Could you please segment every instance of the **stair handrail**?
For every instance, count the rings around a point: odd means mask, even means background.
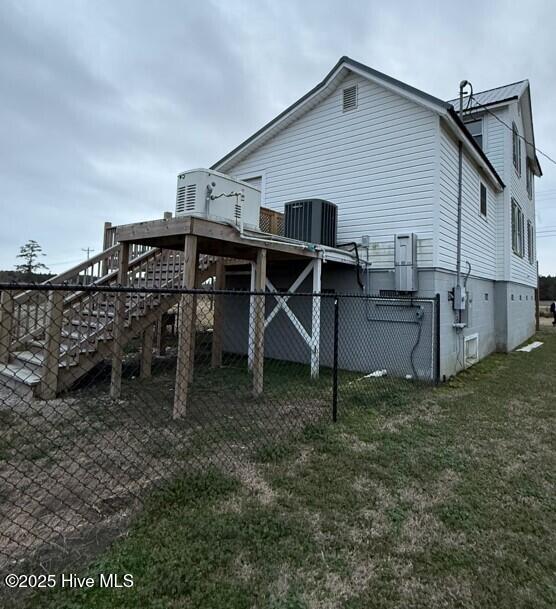
[[[119,248],[119,244],[117,244],[76,265],[52,278],[42,282],[40,285],[57,284],[63,283],[68,281],[68,279],[78,276],[80,272],[94,265],[105,261],[118,252]],[[31,294],[36,293],[32,290],[28,290],[19,294],[15,297],[15,301],[20,304],[23,304],[29,298]]]
[[[19,330],[16,326],[19,316],[17,313],[14,317],[15,324],[11,332],[17,337],[11,341],[10,351],[16,350],[27,341],[37,337],[45,329],[46,319],[45,315],[40,321],[36,319],[35,324],[31,330],[27,331],[20,335]],[[89,266],[103,262],[103,258],[102,253],[106,254],[105,258],[119,250],[119,245],[109,248],[93,258],[89,259],[90,265],[82,264],[77,265],[68,271],[62,274],[57,277],[42,283],[46,285],[51,282],[54,283],[60,283],[62,277],[68,278],[85,269]],[[139,266],[150,259],[158,257],[163,250],[159,248],[150,248],[149,250],[134,257],[129,263],[128,272],[131,272]],[[91,295],[90,291],[73,291],[63,299],[64,309],[68,308],[80,300]],[[113,270],[93,281],[89,285],[103,285],[117,279],[118,275],[118,270]],[[32,290],[19,295],[21,297],[19,302],[16,302],[16,306],[20,306],[25,303],[28,298],[24,299],[25,294],[38,294]],[[40,292],[43,302],[46,302],[48,292],[42,291]]]

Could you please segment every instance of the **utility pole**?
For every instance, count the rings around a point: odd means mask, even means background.
[[[83,252],[86,252],[87,256],[87,260],[89,259],[90,255],[90,253],[95,251],[95,250],[89,247],[85,248],[81,248]]]

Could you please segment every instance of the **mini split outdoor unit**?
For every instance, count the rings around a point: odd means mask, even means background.
[[[336,247],[337,221],[337,205],[321,199],[305,199],[285,203],[284,233],[286,237],[306,242]]]
[[[175,216],[194,216],[233,224],[239,227],[244,226],[258,230],[260,214],[260,190],[247,183],[218,172],[207,169],[195,169],[178,174]]]

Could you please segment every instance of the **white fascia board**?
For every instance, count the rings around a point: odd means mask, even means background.
[[[440,106],[421,97],[405,89],[378,77],[375,77],[364,71],[359,69],[354,66],[348,65],[346,68],[358,75],[395,93],[413,102],[434,112],[439,112]]]

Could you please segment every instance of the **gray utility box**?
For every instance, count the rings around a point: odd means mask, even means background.
[[[336,247],[337,221],[337,205],[321,199],[305,199],[285,203],[284,233],[286,237],[306,242]]]
[[[413,233],[395,235],[394,251],[395,273],[395,289],[399,292],[414,292],[418,291],[417,252],[417,235]]]

